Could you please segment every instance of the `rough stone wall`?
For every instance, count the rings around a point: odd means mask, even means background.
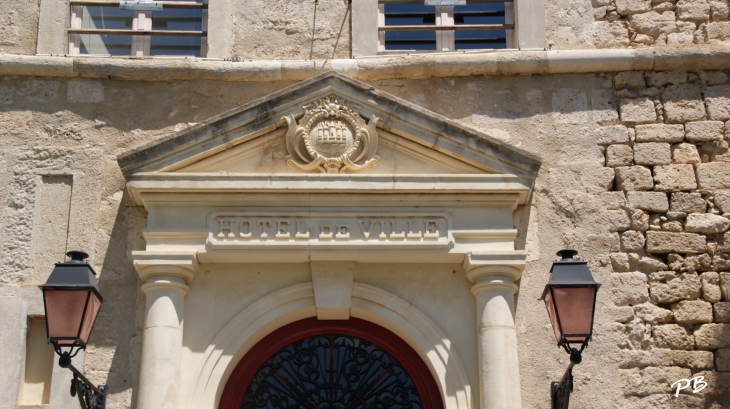
[[[35,54],[38,26],[39,0],[0,0],[0,9],[4,11],[0,17],[0,54]]]
[[[548,11],[554,8],[555,14],[547,13],[548,41],[550,47],[557,49],[582,48],[616,48],[658,46],[685,46],[693,44],[713,44],[727,46],[730,41],[730,23],[728,19],[729,12],[727,0],[601,0],[581,1],[547,3]]]
[[[341,0],[275,0],[244,0],[235,2],[233,35],[234,39],[233,55],[245,59],[295,59],[304,60],[313,59],[350,58],[350,8],[346,2]]]
[[[730,86],[725,72],[699,73],[676,72],[664,73],[625,72],[613,75],[612,92],[618,102],[620,123],[595,129],[597,143],[605,148],[605,166],[614,169],[613,202],[607,209],[613,223],[612,230],[618,245],[610,255],[612,273],[603,291],[610,291],[615,307],[616,329],[624,335],[619,341],[621,382],[625,395],[640,398],[635,404],[649,408],[670,401],[665,383],[702,375],[709,384],[704,394],[687,395],[683,399],[683,407],[727,408],[730,392],[730,256],[730,153],[728,149],[730,110]]]

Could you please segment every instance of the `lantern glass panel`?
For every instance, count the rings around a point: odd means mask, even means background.
[[[560,341],[561,337],[560,333],[560,329],[558,321],[558,317],[556,316],[553,301],[552,292],[548,290],[545,295],[544,299],[555,336],[557,341]]]
[[[587,340],[591,332],[595,294],[596,292],[596,287],[553,287],[551,292],[555,302],[562,332],[567,342],[583,342]],[[570,334],[583,334],[583,336],[566,336]]]
[[[74,345],[75,339],[79,336],[79,332],[83,317],[89,291],[83,290],[45,290],[44,294],[46,309],[46,317],[48,328],[48,336],[50,339],[57,338],[70,338],[54,341],[59,346],[69,346]]]
[[[83,321],[79,338],[84,344],[88,343],[88,339],[96,318],[101,305],[101,302],[92,291],[88,299],[86,312]]]

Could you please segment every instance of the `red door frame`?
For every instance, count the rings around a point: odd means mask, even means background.
[[[239,362],[227,382],[220,401],[219,409],[239,409],[245,392],[254,375],[265,362],[281,349],[301,339],[317,335],[341,334],[363,339],[384,350],[400,363],[411,378],[422,401],[423,409],[443,409],[443,403],[439,389],[424,361],[406,342],[389,330],[365,320],[354,318],[348,320],[322,321],[313,317],[294,322],[276,330],[259,341]]]

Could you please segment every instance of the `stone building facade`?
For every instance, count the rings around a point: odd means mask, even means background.
[[[730,408],[730,25],[727,0],[571,0],[515,2],[514,50],[394,55],[376,51],[377,1],[209,0],[207,58],[101,57],[68,55],[68,0],[0,1],[5,13],[0,31],[0,194],[3,210],[0,214],[0,346],[0,408],[75,408],[78,403],[67,393],[71,374],[57,366],[41,335],[43,304],[38,287],[69,249],[87,250],[105,300],[87,350],[74,359],[92,381],[109,385],[108,408],[219,408],[245,354],[269,334],[305,318],[320,321],[365,320],[394,333],[422,358],[445,408],[549,408],[549,381],[559,380],[570,361],[557,346],[541,297],[557,249],[576,248],[599,283],[593,338],[574,370],[573,408]],[[356,153],[349,162],[322,155],[328,147],[296,145],[308,131],[326,134]],[[695,393],[689,388],[675,396],[674,381],[702,376],[708,387]],[[320,114],[334,118],[330,132],[312,118]]]

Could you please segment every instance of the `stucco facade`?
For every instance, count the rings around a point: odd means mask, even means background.
[[[318,0],[315,36],[312,40],[313,1],[210,1],[208,57],[178,59],[66,56],[67,1],[0,1],[6,13],[0,32],[0,193],[0,320],[0,408],[75,408],[79,404],[67,393],[71,375],[54,363],[45,387],[26,376],[33,318],[44,315],[39,288],[68,249],[83,249],[97,272],[104,303],[86,351],[73,359],[92,381],[109,385],[108,408],[217,408],[229,377],[249,349],[270,332],[301,319],[364,319],[394,332],[417,352],[435,380],[446,409],[550,408],[549,381],[559,380],[569,363],[567,354],[557,347],[541,295],[557,250],[575,247],[599,283],[593,338],[575,369],[571,408],[730,408],[730,123],[730,51],[727,1],[547,1],[543,13],[522,11],[522,50],[351,57],[361,51],[363,11],[372,1]],[[367,136],[354,163],[319,161],[296,149],[295,134],[329,100],[356,133]],[[696,393],[687,388],[675,398],[672,382],[703,375],[708,387]]]

